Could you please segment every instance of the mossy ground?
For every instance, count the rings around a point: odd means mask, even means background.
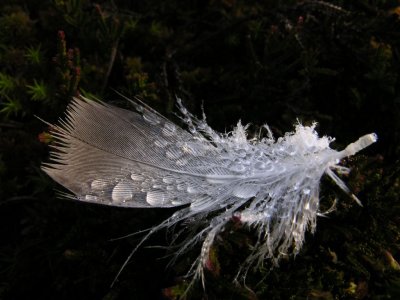
[[[205,292],[200,285],[193,288],[187,299],[400,299],[400,220],[399,216],[400,176],[400,7],[398,1],[251,1],[229,0],[205,1],[148,1],[130,3],[126,1],[50,0],[3,0],[0,9],[0,235],[0,299],[40,299],[178,299],[187,284],[182,277],[197,254],[196,249],[166,271],[168,252],[162,249],[142,247],[126,268],[113,288],[108,287],[124,260],[139,240],[140,236],[114,241],[109,240],[159,223],[172,213],[173,209],[140,210],[103,207],[56,199],[54,190],[58,188],[40,169],[40,163],[46,160],[51,140],[47,127],[34,116],[53,122],[61,116],[71,97],[77,93],[106,100],[121,106],[129,106],[114,90],[130,97],[137,96],[167,116],[173,118],[175,96],[181,97],[192,112],[200,113],[203,103],[209,124],[221,131],[230,130],[240,117],[244,123],[253,122],[253,132],[258,132],[257,126],[268,122],[276,137],[291,129],[297,118],[304,123],[319,122],[318,132],[337,137],[334,147],[340,149],[363,134],[377,132],[379,143],[345,163],[354,170],[346,180],[365,206],[359,207],[327,180],[323,180],[322,206],[328,208],[337,197],[337,210],[325,218],[319,218],[316,234],[307,236],[306,244],[298,256],[281,261],[279,268],[270,269],[268,262],[264,268],[249,272],[245,286],[232,283],[237,266],[250,250],[253,239],[252,233],[234,223],[221,237],[213,250]],[[161,232],[148,241],[147,245],[168,245],[168,233]]]

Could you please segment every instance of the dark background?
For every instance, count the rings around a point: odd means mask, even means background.
[[[137,96],[168,117],[176,120],[174,106],[175,96],[180,96],[191,111],[199,116],[203,103],[209,125],[220,131],[231,130],[238,119],[253,124],[249,132],[257,132],[258,126],[268,122],[277,137],[291,130],[297,119],[306,124],[318,121],[318,132],[338,138],[332,147],[340,149],[364,134],[376,131],[380,141],[355,157],[344,162],[353,172],[344,179],[364,203],[362,208],[325,178],[322,182],[321,208],[329,208],[334,199],[338,199],[337,210],[325,218],[319,218],[317,234],[307,236],[305,246],[297,257],[281,261],[280,267],[270,270],[269,266],[249,272],[245,285],[232,283],[238,264],[250,253],[253,233],[233,224],[215,246],[214,269],[208,272],[205,292],[200,285],[193,288],[187,299],[400,299],[399,195],[400,191],[400,73],[400,1],[257,1],[223,0],[195,1],[92,1],[86,0],[22,1],[0,0],[0,299],[178,299],[187,286],[183,276],[198,253],[197,248],[167,270],[166,249],[141,247],[112,289],[110,284],[123,262],[140,239],[140,235],[116,241],[109,240],[159,223],[172,213],[174,209],[122,209],[92,205],[57,199],[55,189],[62,190],[40,170],[41,161],[47,161],[51,138],[47,133],[49,128],[34,115],[53,123],[62,115],[71,97],[79,93],[89,97],[96,97],[123,107],[129,106],[115,91],[130,97]],[[168,233],[160,232],[145,244],[168,246]]]

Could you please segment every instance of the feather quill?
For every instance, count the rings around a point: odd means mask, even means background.
[[[222,134],[215,131],[207,124],[204,114],[202,119],[196,118],[177,100],[181,118],[187,127],[186,131],[141,102],[133,102],[136,112],[126,110],[101,102],[92,101],[78,96],[68,106],[65,119],[52,127],[52,134],[55,138],[52,148],[50,163],[44,163],[42,169],[52,178],[73,193],[72,198],[82,201],[114,206],[143,208],[162,207],[182,207],[169,218],[149,231],[138,247],[155,231],[186,221],[189,225],[206,224],[201,230],[189,235],[176,252],[177,257],[199,242],[203,243],[199,254],[189,273],[203,279],[203,270],[208,261],[211,247],[216,236],[233,217],[257,231],[259,238],[252,253],[238,270],[241,275],[251,264],[261,264],[267,259],[277,262],[282,255],[295,254],[301,249],[307,229],[314,233],[319,212],[319,186],[321,177],[326,173],[344,192],[352,194],[335,172],[345,173],[350,171],[339,165],[340,159],[353,155],[376,141],[378,137],[373,133],[364,136],[341,151],[336,151],[328,146],[334,140],[329,137],[319,137],[315,129],[315,123],[311,126],[295,125],[295,130],[276,140],[267,126],[268,138],[248,140],[245,127],[239,122],[231,133]],[[350,195],[360,204],[356,196]]]

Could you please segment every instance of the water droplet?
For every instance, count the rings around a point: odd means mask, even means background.
[[[153,187],[155,189],[163,189],[163,185],[158,184],[154,184]]]
[[[176,163],[178,166],[184,166],[188,163],[188,159],[184,158],[181,158],[177,160]]]
[[[177,184],[177,190],[180,191],[187,189],[186,188],[186,184],[182,183],[178,183],[180,184]]]
[[[236,163],[232,164],[230,164],[232,165],[228,168],[232,171],[239,173],[243,173],[246,169],[246,167],[244,165]]]
[[[169,184],[166,188],[167,191],[171,191],[174,190],[174,186],[170,185]]]
[[[207,123],[204,121],[200,121],[197,126],[200,130],[203,130],[207,127]]]
[[[160,138],[157,138],[154,142],[154,144],[158,147],[163,148],[165,147],[170,143],[164,139]]]
[[[190,133],[195,134],[197,131],[195,127],[196,126],[190,125],[189,125],[188,129]]]
[[[165,193],[161,191],[150,191],[146,193],[146,202],[151,205],[154,206],[163,206],[167,202],[167,198]]]
[[[111,197],[113,202],[116,203],[120,203],[132,200],[133,196],[133,191],[130,184],[122,181],[123,182],[120,182],[113,188]]]
[[[199,192],[198,191],[198,190],[195,186],[191,185],[187,187],[187,192],[191,194]]]
[[[254,157],[259,158],[264,156],[264,152],[262,150],[258,150],[254,153]]]
[[[264,170],[266,168],[266,164],[263,162],[262,162],[259,161],[255,163],[254,166],[256,169],[260,170]]]
[[[131,179],[134,181],[144,181],[145,179],[145,177],[143,175],[139,174],[132,173],[131,175]]]
[[[93,195],[85,195],[85,201],[91,202],[95,202],[98,201],[98,197]]]
[[[147,111],[146,110],[143,114],[143,119],[149,123],[153,125],[156,125],[160,123],[161,121],[161,119],[155,114],[151,112]]]
[[[172,159],[176,159],[180,158],[183,154],[183,153],[180,149],[173,145],[169,146],[165,154],[166,154],[167,158]]]
[[[171,123],[167,122],[166,122],[163,127],[162,130],[162,134],[165,136],[171,136],[175,134],[177,129],[175,125]]]
[[[174,200],[173,201],[172,199],[171,204],[176,205],[181,205],[185,204],[185,202],[181,200],[177,199]]]
[[[147,181],[145,181],[141,183],[142,191],[146,189],[148,189],[152,186],[151,182]]]
[[[237,151],[236,149],[236,154],[240,157],[244,158],[246,156],[247,152],[245,149],[238,149]]]
[[[167,184],[171,184],[175,182],[175,178],[173,176],[167,175],[162,179],[163,182]]]
[[[141,112],[139,113],[143,112],[144,109],[142,105],[135,103],[134,106],[137,112]]]
[[[98,191],[102,191],[103,190],[107,187],[108,183],[106,180],[100,179],[96,179],[92,181],[90,186],[92,190]]]
[[[186,108],[182,106],[181,105],[180,110],[183,115],[186,115],[188,112]]]
[[[307,188],[306,188],[302,190],[303,194],[308,195],[310,194],[311,190]]]
[[[306,210],[309,210],[310,208],[310,203],[308,202],[306,202],[304,206],[305,211]]]

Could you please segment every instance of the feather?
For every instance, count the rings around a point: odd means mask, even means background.
[[[334,140],[329,137],[319,137],[315,129],[316,123],[311,126],[296,125],[295,130],[276,140],[267,126],[268,138],[248,140],[245,126],[239,122],[233,132],[222,134],[215,131],[207,124],[204,114],[202,119],[195,118],[177,99],[180,116],[189,130],[184,130],[144,104],[133,102],[136,112],[124,110],[105,103],[92,101],[82,97],[73,99],[67,109],[66,118],[53,127],[52,133],[56,141],[52,146],[51,162],[43,165],[42,169],[52,178],[73,193],[76,200],[114,206],[143,208],[160,207],[181,207],[175,214],[149,231],[138,247],[154,232],[182,221],[190,225],[206,224],[202,229],[189,235],[176,252],[177,257],[198,242],[203,242],[200,254],[192,269],[195,278],[203,277],[203,269],[207,262],[214,239],[233,217],[258,232],[259,238],[253,252],[239,269],[239,274],[253,264],[262,264],[265,258],[277,262],[282,255],[298,253],[304,241],[305,231],[316,229],[316,218],[319,213],[319,185],[321,177],[326,173],[345,193],[351,193],[334,171],[345,174],[348,170],[338,164],[342,158],[352,155],[375,142],[378,137],[374,134],[365,135],[341,151],[336,151],[328,146]],[[360,204],[356,196],[351,196]]]

